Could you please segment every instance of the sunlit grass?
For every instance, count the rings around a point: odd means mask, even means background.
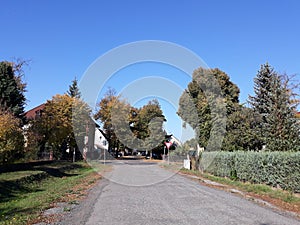
[[[59,164],[49,166],[56,169],[47,175],[49,176],[39,177],[35,180],[26,179],[20,183],[20,179],[41,173],[46,173],[49,168],[48,165],[39,167],[42,170],[34,170],[10,172],[1,174],[0,179],[1,190],[0,201],[0,224],[26,224],[30,221],[38,217],[42,211],[50,207],[52,203],[63,200],[65,195],[69,193],[75,194],[80,194],[81,190],[75,190],[76,185],[89,184],[95,182],[95,176],[90,176],[96,172],[85,163],[77,163],[73,164],[69,163],[62,163],[61,165]],[[66,169],[69,164],[70,168]]]

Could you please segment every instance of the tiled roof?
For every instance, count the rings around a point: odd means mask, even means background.
[[[45,105],[46,104],[42,104],[30,110],[25,113],[25,117],[28,119],[35,119],[37,115],[38,110],[39,111],[42,111],[44,109]]]

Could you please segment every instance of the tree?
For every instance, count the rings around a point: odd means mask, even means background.
[[[73,84],[69,85],[69,91],[68,89],[67,93],[70,97],[79,98],[77,99],[81,98],[81,94],[79,89],[78,86],[78,82],[76,78],[72,81],[72,83]]]
[[[86,121],[90,121],[90,110],[86,103],[79,99],[71,97],[66,94],[62,95],[56,95],[50,100],[48,100],[45,106],[43,114],[41,118],[41,124],[43,132],[45,139],[51,145],[55,152],[57,158],[60,158],[64,153],[62,149],[64,145],[68,145],[74,148],[78,148],[76,140],[82,141],[84,137],[85,127]]]
[[[290,105],[291,104],[289,91],[286,85],[282,81],[282,77],[277,75],[273,77],[271,91],[272,95],[270,97],[271,107],[270,114],[266,118],[266,124],[267,122],[266,130],[269,135],[266,142],[268,149],[275,151],[276,150],[284,151],[295,150],[299,150],[299,127],[296,121],[295,108]]]
[[[103,129],[106,134],[109,144],[109,149],[113,150],[117,148],[117,152],[121,148],[144,150],[151,150],[162,144],[165,134],[162,128],[162,124],[165,119],[159,104],[157,100],[152,100],[146,105],[139,109],[132,106],[119,96],[118,97],[113,89],[109,89],[105,95],[98,104],[99,108],[98,112],[94,115],[95,119],[99,119],[103,125]]]
[[[26,100],[24,93],[25,92],[26,84],[22,82],[22,78],[20,72],[18,76],[14,73],[21,70],[20,66],[13,63],[7,62],[0,62],[0,107],[5,111],[10,111],[15,116],[25,122],[24,111],[24,107]]]
[[[24,152],[23,153],[24,145],[24,138],[22,129],[20,128],[21,120],[13,115],[12,112],[8,111],[4,111],[0,109],[0,162],[5,163],[13,161],[22,157]]]
[[[118,147],[118,141],[115,133],[113,129],[111,118],[112,108],[113,110],[114,105],[118,105],[119,100],[120,96],[116,96],[116,92],[114,89],[110,88],[108,90],[98,104],[99,110],[95,113],[94,117],[96,120],[100,120],[103,126],[103,129],[106,134],[106,137],[108,142],[108,146],[109,150],[113,150]]]
[[[197,132],[197,137],[199,145],[205,147],[207,146],[211,135],[216,134],[222,136],[226,133],[224,122],[228,116],[235,112],[239,101],[239,89],[235,84],[231,82],[228,75],[224,72],[218,69],[207,70],[207,69],[200,68],[194,71],[192,80],[180,98],[179,107],[177,114]],[[218,93],[218,89],[224,95],[222,96]],[[211,140],[214,142],[218,142],[220,140]],[[216,144],[212,144],[212,146],[219,146]],[[222,109],[226,107],[226,112]],[[210,149],[214,151],[218,149]]]
[[[163,143],[165,139],[166,134],[163,128],[163,122],[166,120],[160,105],[157,99],[153,99],[146,104],[138,110],[135,124],[131,127],[135,132],[136,136],[143,141],[143,149],[147,151],[147,150],[152,151],[160,155],[163,149]]]
[[[258,137],[260,136],[262,141],[268,150],[273,151],[279,150],[280,151],[299,150],[299,125],[296,121],[295,111],[296,113],[296,107],[292,98],[293,96],[293,92],[289,87],[289,82],[282,76],[275,72],[273,68],[268,63],[263,65],[262,65],[254,81],[254,96],[249,96],[249,101],[252,106],[254,111],[260,116],[261,122],[259,126],[257,126],[255,130]]]
[[[249,96],[249,102],[251,105],[255,113],[257,113],[260,117],[260,122],[255,129],[256,134],[257,132],[257,137],[259,137],[261,142],[266,143],[266,140],[268,136],[269,135],[265,132],[267,128],[267,116],[269,115],[271,107],[270,103],[271,92],[270,92],[272,84],[272,78],[276,75],[274,69],[267,63],[263,65],[262,65],[255,78],[254,79],[254,96]]]
[[[253,112],[253,110],[242,105],[240,105],[232,114],[228,116],[227,123],[227,131],[225,135],[223,145],[223,149],[229,151],[241,150],[246,151],[260,150],[263,144],[260,140],[260,138],[254,130],[256,126],[260,124],[260,120],[259,115]]]
[[[195,150],[197,149],[197,145],[198,143],[196,139],[194,138],[191,139],[186,141],[181,145],[176,147],[175,151],[173,153],[174,155],[185,156],[187,155],[190,150]]]

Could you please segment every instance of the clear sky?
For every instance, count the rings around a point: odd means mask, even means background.
[[[26,110],[38,105],[58,93],[64,93],[75,76],[80,79],[90,64],[99,57],[111,49],[130,42],[144,40],[160,40],[172,42],[183,46],[193,51],[203,59],[209,67],[213,68],[217,67],[226,72],[234,83],[238,85],[241,91],[240,101],[245,102],[249,94],[253,93],[253,79],[260,65],[268,61],[277,71],[300,75],[300,1],[296,0],[281,1],[277,0],[226,1],[222,0],[203,1],[199,0],[178,1],[165,0],[139,1],[135,0],[123,1],[60,0],[25,0],[1,1],[0,26],[1,30],[0,55],[0,60],[11,60],[15,58],[31,59],[30,67],[26,69],[25,81],[28,83],[26,96],[28,100]],[[183,89],[189,81],[185,78],[175,80]],[[118,92],[123,88],[122,83],[116,79],[113,83]],[[156,69],[149,68],[146,75],[158,75]],[[132,76],[137,76],[145,71],[137,69]],[[174,132],[175,127],[170,127],[170,132]]]

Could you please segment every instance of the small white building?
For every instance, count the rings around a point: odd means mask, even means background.
[[[95,129],[94,144],[94,148],[97,149],[101,149],[108,150],[108,142],[103,131],[100,129],[96,127]]]

